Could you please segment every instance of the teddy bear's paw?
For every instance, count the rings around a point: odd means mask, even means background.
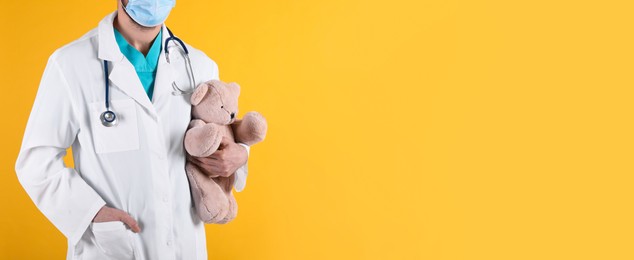
[[[186,133],[185,140],[185,148],[188,153],[193,156],[200,157],[206,157],[214,153],[218,148],[222,139],[222,136],[220,130],[216,125],[212,124],[205,124],[205,125],[189,129]]]
[[[251,145],[263,141],[266,135],[267,129],[267,123],[265,118],[259,113],[254,111],[250,111],[245,114],[239,125],[237,129],[237,134],[241,142]]]
[[[223,208],[227,206],[217,206],[217,207],[206,205],[209,207],[207,208],[202,208],[198,210],[199,215],[203,221],[203,222],[208,223],[218,223],[218,224],[222,223],[222,220],[225,219],[228,213],[228,208]]]
[[[236,218],[238,210],[238,207],[237,202],[235,198],[231,192],[230,192],[227,197],[228,198],[229,206],[228,212],[226,216],[221,220],[220,220],[219,224],[225,224],[231,221]]]
[[[224,194],[215,191],[213,192],[207,192],[201,201],[201,202],[197,207],[198,213],[202,220],[206,223],[218,223],[224,219],[228,215],[230,206]]]

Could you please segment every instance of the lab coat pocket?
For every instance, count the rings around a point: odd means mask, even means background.
[[[123,260],[130,259],[134,259],[134,253],[132,239],[130,232],[126,227],[124,223],[120,221],[113,221],[109,222],[90,223],[95,240],[95,244],[103,254],[109,257],[108,259],[119,259]]]
[[[93,141],[95,149],[98,154],[135,150],[139,150],[139,141],[138,126],[135,101],[131,99],[111,100],[111,110],[116,114],[117,122],[116,126],[107,127],[102,124],[100,117],[105,110],[104,102],[94,102],[90,104],[91,120],[91,124],[93,132]]]

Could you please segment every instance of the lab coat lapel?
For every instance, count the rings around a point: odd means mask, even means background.
[[[135,100],[139,104],[145,108],[155,119],[157,117],[156,112],[139,79],[132,64],[126,59],[122,60],[122,61],[114,63],[112,70],[110,73],[109,78],[113,86],[117,88]]]

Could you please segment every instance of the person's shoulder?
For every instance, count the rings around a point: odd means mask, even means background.
[[[87,59],[94,58],[97,54],[96,48],[98,39],[97,38],[98,33],[96,28],[86,33],[82,36],[75,40],[57,49],[50,55],[49,60],[52,60],[58,63],[66,63],[68,62],[77,63],[77,59]]]
[[[198,68],[194,69],[198,71],[202,74],[199,78],[203,79],[206,81],[212,79],[218,79],[218,66],[216,62],[208,55],[203,51],[192,46],[186,43],[185,44],[188,50],[190,58],[193,64],[196,64]]]
[[[190,54],[190,59],[198,61],[206,64],[207,65],[211,65],[216,66],[216,62],[211,58],[206,53],[201,50],[194,47],[186,43],[185,44]]]

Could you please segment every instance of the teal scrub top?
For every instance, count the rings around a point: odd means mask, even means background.
[[[161,51],[162,41],[162,30],[160,30],[146,56],[129,44],[116,28],[114,30],[116,41],[122,54],[127,58],[134,67],[137,74],[149,99],[152,100],[153,91],[159,56]]]

